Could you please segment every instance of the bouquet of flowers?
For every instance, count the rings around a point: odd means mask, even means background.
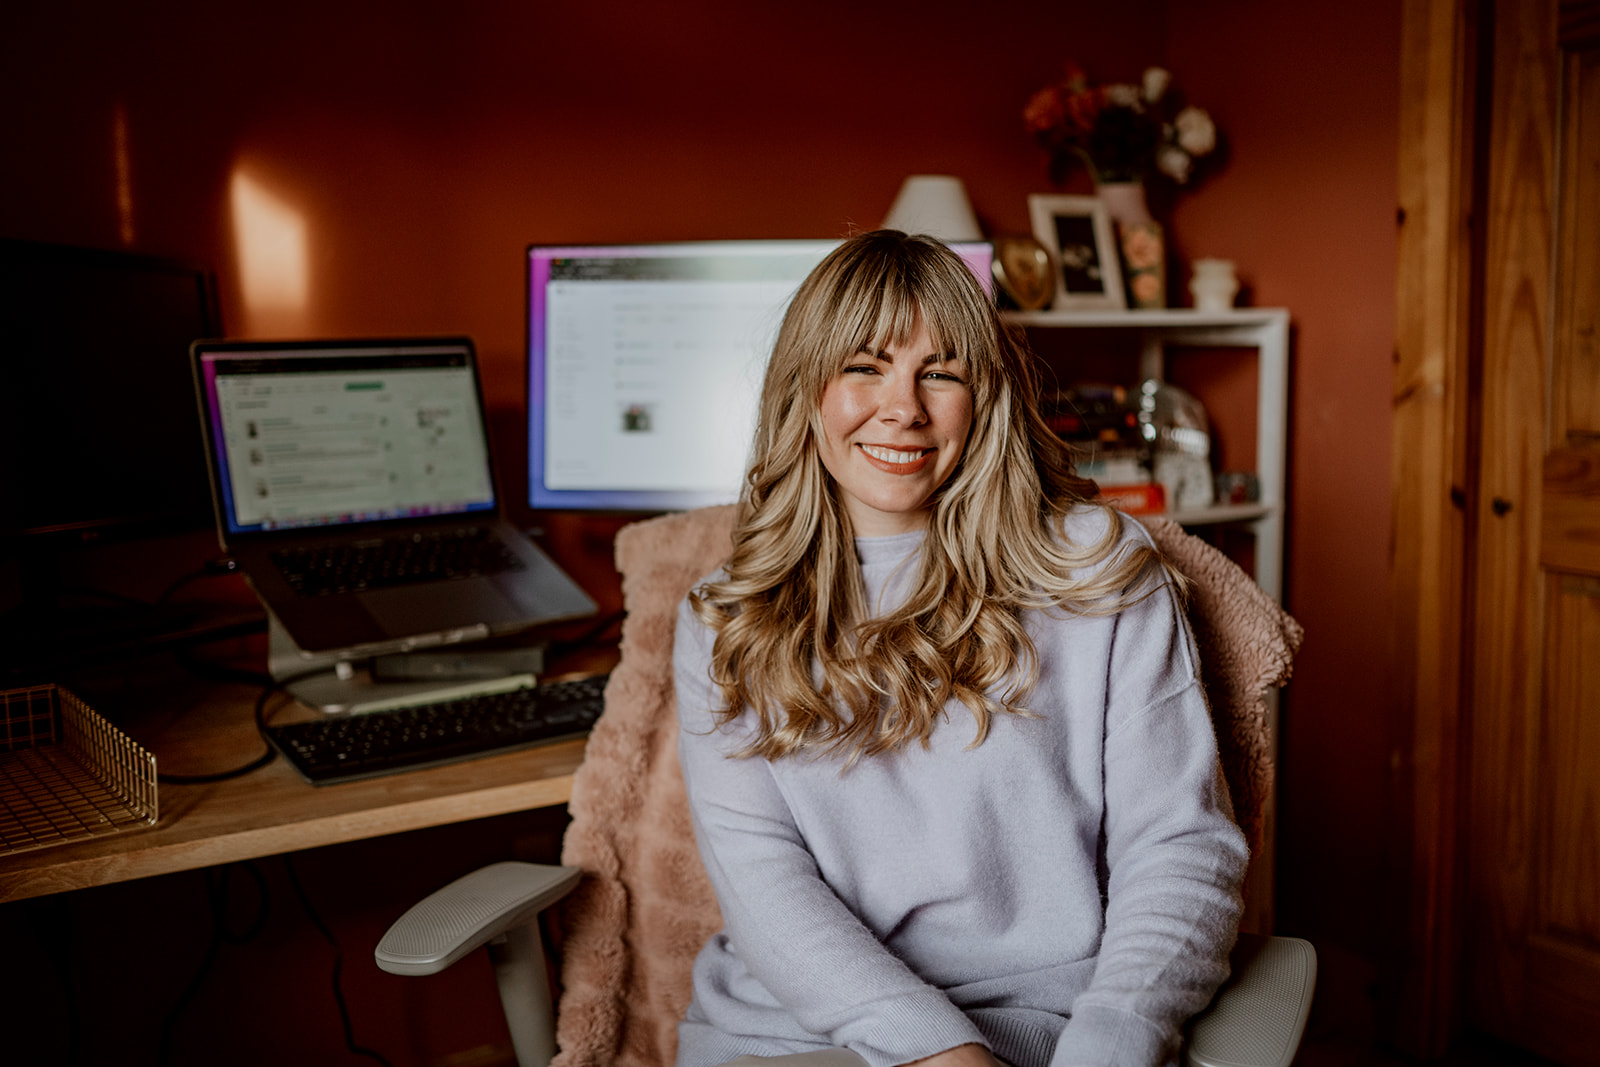
[[[1084,69],[1069,62],[1064,79],[1033,94],[1022,114],[1027,127],[1051,155],[1052,177],[1058,180],[1075,161],[1086,165],[1097,183],[1142,181],[1157,173],[1180,185],[1191,179],[1197,159],[1209,155],[1217,146],[1217,130],[1208,112],[1194,106],[1177,107],[1169,90],[1171,75],[1160,67],[1149,67],[1138,84],[1090,85]]]

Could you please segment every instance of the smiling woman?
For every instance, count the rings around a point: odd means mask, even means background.
[[[1220,788],[1215,742],[1175,577],[1141,529],[1099,503],[1041,417],[1035,359],[1007,330],[969,268],[935,239],[882,230],[846,241],[808,276],[786,312],[764,380],[753,458],[736,516],[732,557],[684,601],[674,642],[680,759],[699,846],[727,928],[707,942],[695,966],[695,994],[679,1032],[679,1067],[783,1055],[816,1057],[787,1067],[978,1067],[1165,1062],[1176,1046],[1179,1023],[1205,1004],[1222,979],[1238,920],[1245,849]]]

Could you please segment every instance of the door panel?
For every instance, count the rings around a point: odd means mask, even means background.
[[[1484,270],[1482,453],[1472,708],[1467,1021],[1567,1064],[1600,1064],[1600,343],[1600,48],[1561,49],[1553,0],[1503,0],[1495,5],[1492,125]]]
[[[1557,359],[1552,381],[1551,442],[1600,446],[1600,338],[1595,331],[1600,319],[1600,200],[1594,187],[1600,179],[1600,47],[1591,46],[1567,54],[1562,183],[1564,190],[1562,218],[1558,229],[1559,269],[1559,304],[1565,320],[1557,332]]]
[[[1553,570],[1581,574],[1600,575],[1600,443],[1587,447],[1554,449],[1544,456],[1543,472],[1542,527],[1540,537],[1540,564]]]
[[[1545,828],[1542,899],[1535,935],[1572,944],[1580,951],[1600,945],[1600,776],[1594,772],[1600,765],[1600,614],[1600,579],[1553,575],[1548,592],[1551,607],[1546,655],[1544,718],[1540,732],[1545,741],[1538,786],[1536,824]],[[1600,1017],[1597,1013],[1595,1027],[1600,1037]]]

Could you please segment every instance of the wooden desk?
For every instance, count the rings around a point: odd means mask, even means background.
[[[281,758],[241,778],[205,785],[160,784],[158,825],[0,858],[0,902],[8,901],[565,803],[584,750],[583,740],[574,740],[431,769],[330,786],[310,786]],[[201,774],[245,764],[263,750],[251,717],[259,689],[246,685],[201,682],[168,663],[120,669],[115,677],[72,686],[76,692],[155,754],[162,774]],[[317,714],[278,695],[268,706],[273,723]]]

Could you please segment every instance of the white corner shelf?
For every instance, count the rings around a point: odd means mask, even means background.
[[[1266,518],[1275,509],[1258,503],[1231,505],[1217,505],[1205,508],[1193,508],[1169,511],[1164,515],[1182,525],[1193,526],[1232,523],[1251,523]]]
[[[1169,328],[1218,327],[1232,329],[1252,325],[1263,326],[1281,323],[1287,326],[1288,314],[1286,309],[1266,308],[1240,308],[1219,312],[1203,312],[1191,309],[1125,310],[1069,310],[1011,311],[1002,313],[1005,319],[1025,326],[1115,328]]]
[[[1283,580],[1287,439],[1289,311],[1278,308],[1248,308],[1217,312],[1201,312],[1188,309],[1006,312],[1005,320],[1030,330],[1079,329],[1130,331],[1140,336],[1140,377],[1164,378],[1166,346],[1252,348],[1258,352],[1256,471],[1260,493],[1259,501],[1241,505],[1227,505],[1167,513],[1169,517],[1185,525],[1235,523],[1250,527],[1256,538],[1255,578],[1264,591],[1281,601]]]

